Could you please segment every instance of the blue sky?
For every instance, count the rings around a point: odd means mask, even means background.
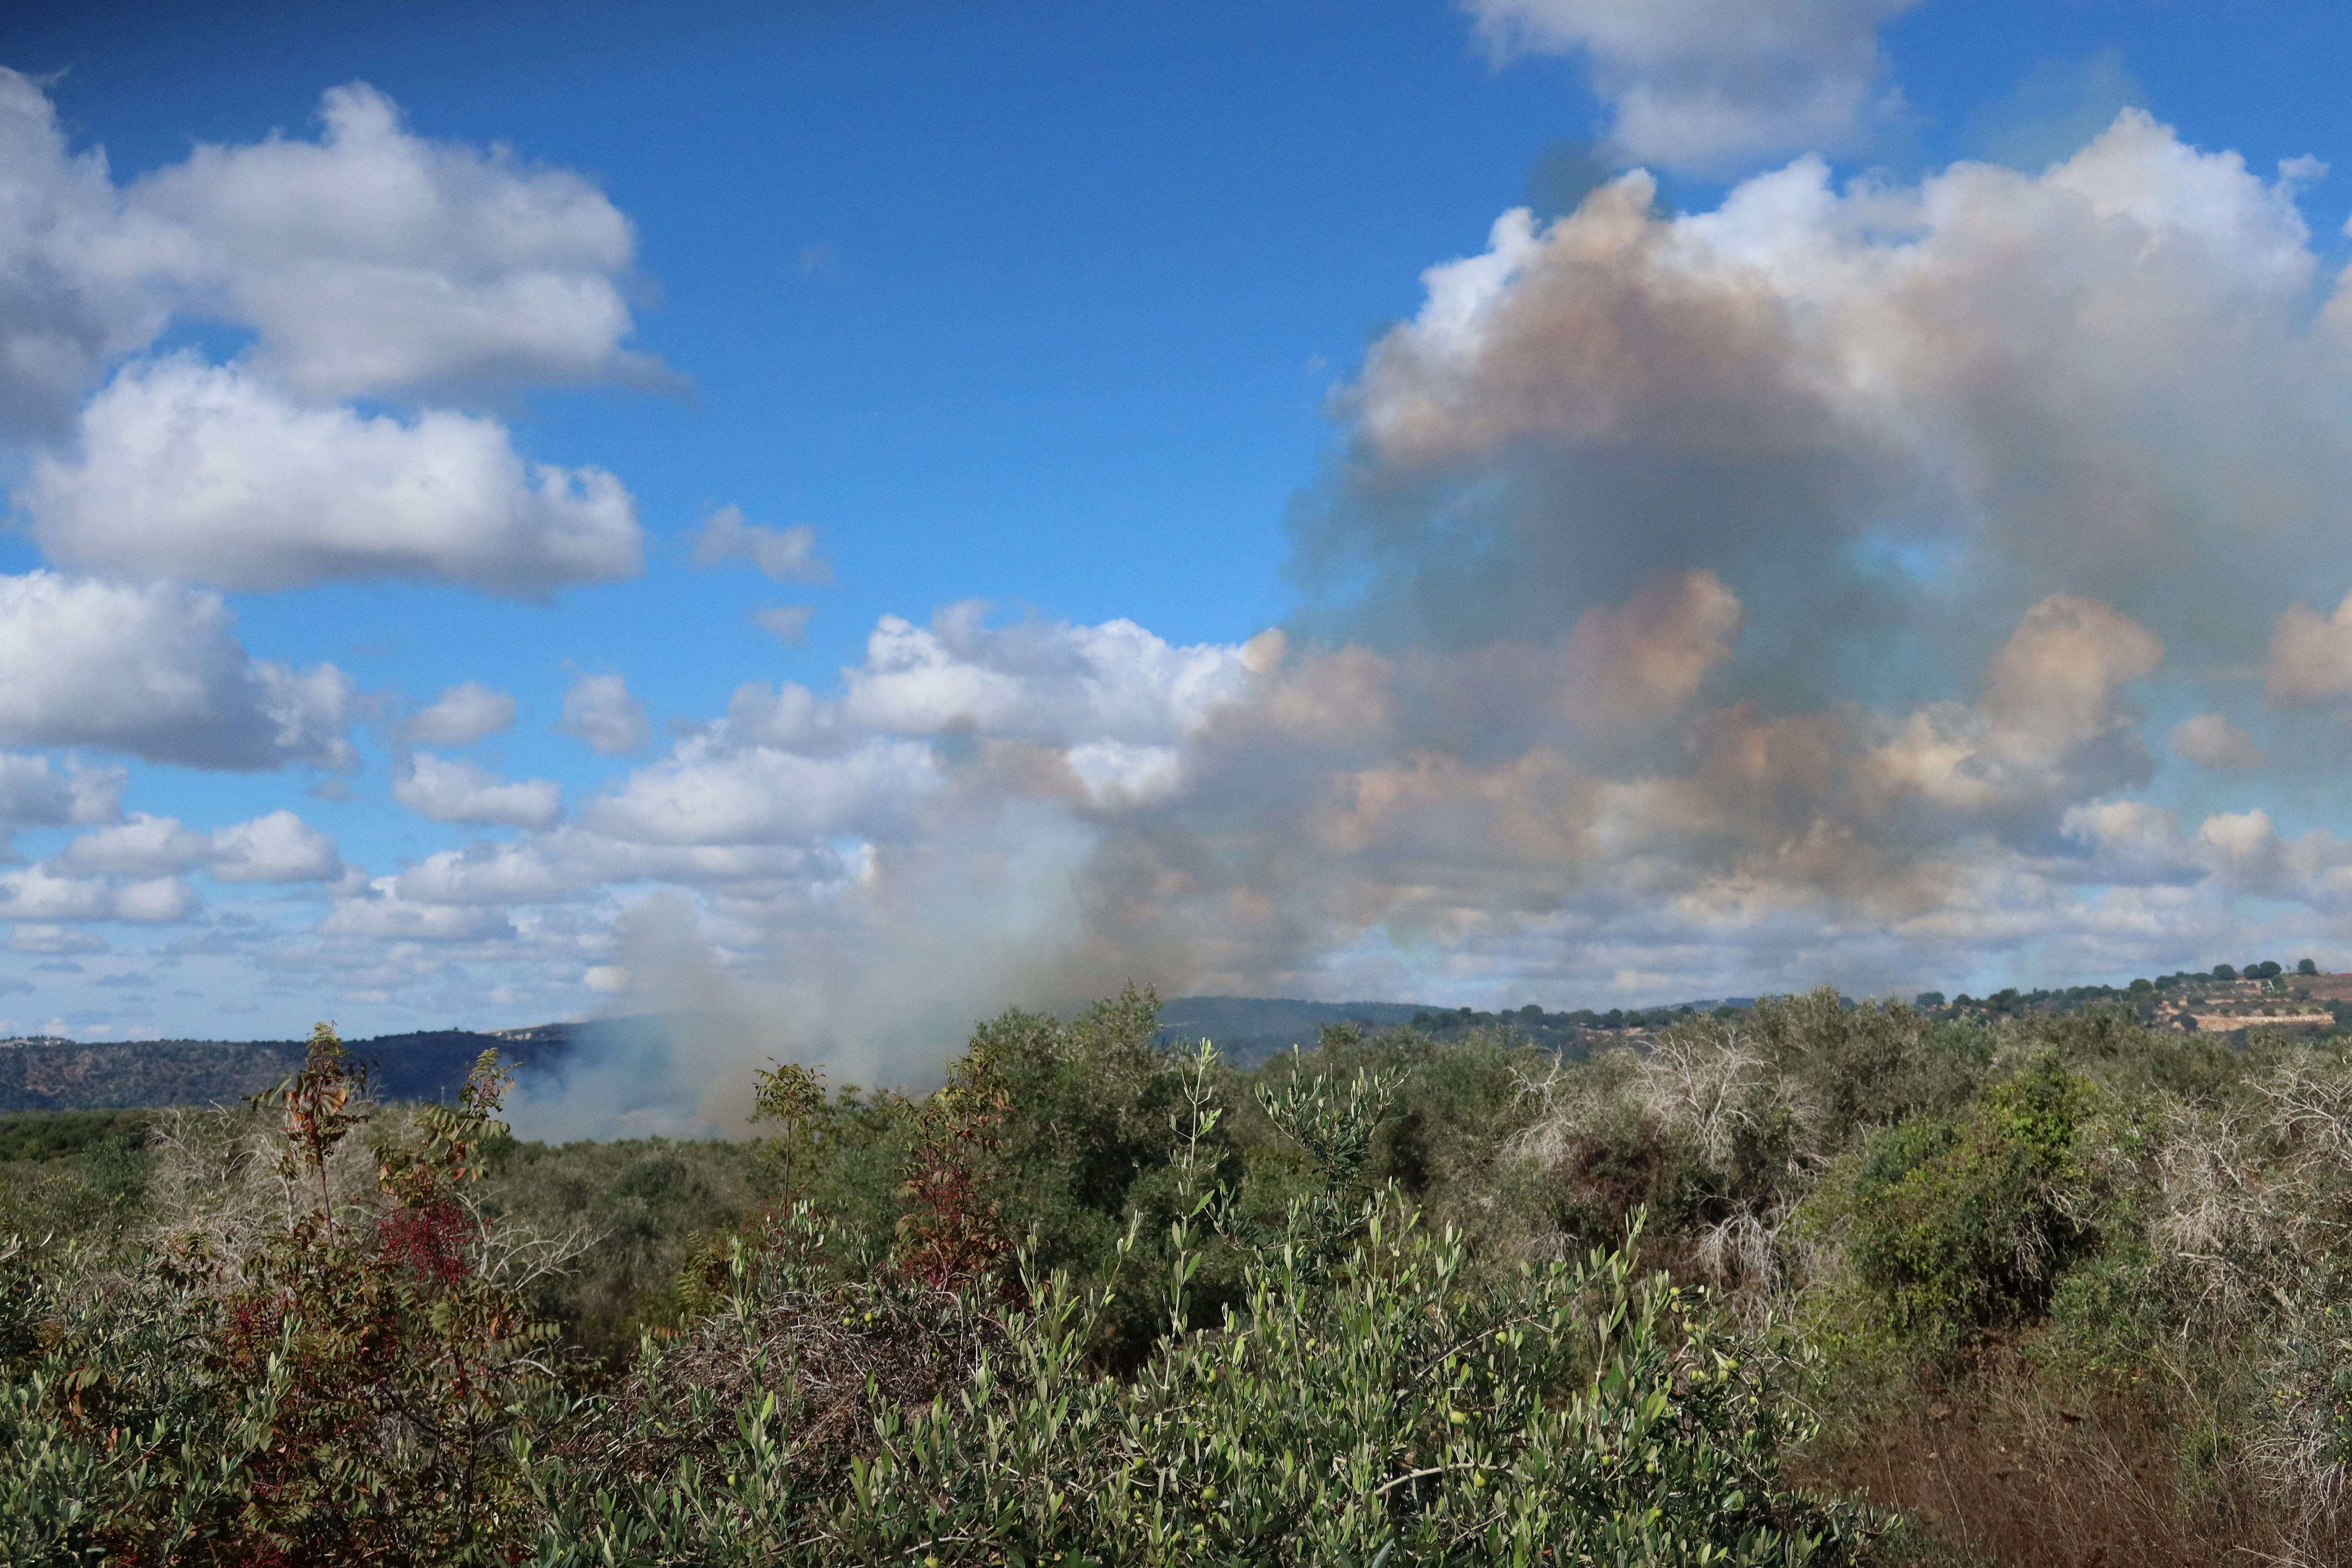
[[[799,1053],[913,1062],[976,1011],[1150,979],[1166,989],[1607,1006],[1834,981],[1858,991],[2068,982],[2275,955],[2352,967],[2352,855],[2337,777],[2352,668],[2343,482],[2352,471],[2334,299],[2352,199],[2338,73],[2352,19],[2316,5],[1486,0],[1479,5],[247,6],[230,19],[109,5],[21,7],[0,34],[11,127],[0,150],[1,469],[13,500],[0,554],[0,731],[13,864],[0,872],[0,1024],[92,1037],[506,1026],[731,994]]]

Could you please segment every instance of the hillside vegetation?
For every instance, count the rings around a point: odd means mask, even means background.
[[[1663,1022],[1580,1061],[1496,1027],[1328,1026],[1317,1046],[1246,1068],[1165,1038],[1150,995],[1131,991],[1070,1020],[1015,1011],[982,1025],[936,1094],[840,1091],[789,1064],[761,1076],[759,1137],[730,1143],[519,1144],[495,1122],[500,1074],[483,1059],[452,1107],[374,1102],[329,1031],[266,1104],[142,1117],[0,1118],[0,1525],[7,1562],[856,1563],[1970,1563],[2116,1564],[2345,1561],[2352,1363],[2342,1237],[2352,1220],[2352,1068],[2335,1042],[2151,1028],[2124,1005],[2063,1013],[1847,1004],[1829,991]]]
[[[302,1041],[231,1042],[185,1039],[102,1043],[40,1037],[0,1041],[0,1115],[27,1111],[175,1107],[234,1102],[268,1089],[302,1064],[308,1048]],[[390,1098],[421,1100],[453,1098],[482,1049],[497,1048],[513,1064],[551,1065],[560,1060],[569,1043],[569,1031],[523,1030],[492,1037],[461,1030],[415,1032],[353,1042],[353,1054],[376,1065],[378,1091]],[[573,1026],[573,1031],[611,1026]]]

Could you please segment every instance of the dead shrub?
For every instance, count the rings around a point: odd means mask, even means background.
[[[739,1436],[738,1413],[772,1394],[787,1416],[795,1489],[820,1494],[838,1489],[853,1458],[870,1458],[878,1451],[877,1419],[889,1412],[913,1414],[969,1384],[981,1356],[1004,1349],[1000,1321],[971,1293],[905,1281],[803,1283],[789,1266],[737,1249],[736,1291],[720,1309],[664,1342],[648,1337],[634,1371],[553,1453],[586,1474],[637,1484],[673,1472],[683,1460],[713,1467]]]
[[[2181,1458],[2189,1435],[2158,1401],[2139,1391],[2058,1387],[1998,1346],[1964,1374],[1932,1389],[1913,1389],[1842,1426],[1809,1456],[1799,1471],[1808,1484],[1857,1495],[1909,1521],[1926,1560],[2000,1563],[2005,1568],[2196,1568],[2295,1559],[2274,1518],[2231,1468],[2191,1469]]]

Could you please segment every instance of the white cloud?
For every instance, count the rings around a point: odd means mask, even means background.
[[[585,826],[615,838],[646,844],[727,845],[776,843],[844,833],[867,834],[896,829],[911,805],[940,784],[929,746],[916,742],[876,738],[835,757],[812,757],[761,746],[723,752],[686,745],[677,757],[639,771],[613,794],[595,801],[582,813]]]
[[[212,854],[212,841],[205,835],[186,829],[178,819],[135,812],[123,823],[80,835],[68,844],[49,863],[63,872],[151,878],[181,874],[204,863]]]
[[[814,552],[814,528],[803,524],[780,531],[747,522],[739,507],[728,504],[710,516],[698,536],[692,559],[697,565],[712,565],[733,557],[742,556],[772,581],[821,584],[832,581],[830,565]]]
[[[194,910],[194,900],[176,877],[197,868],[206,868],[216,880],[236,883],[332,881],[345,874],[331,837],[311,828],[290,811],[280,810],[206,834],[189,830],[177,819],[136,813],[125,822],[79,836],[16,887],[10,908],[26,917],[48,920],[176,920]]]
[[[619,345],[632,325],[619,289],[629,270],[634,242],[625,217],[581,176],[404,133],[392,100],[357,82],[324,94],[320,142],[274,138],[245,146],[199,145],[185,161],[142,178],[127,192],[130,209],[162,231],[156,246],[193,308],[249,324],[258,331],[258,363],[309,396],[323,399],[487,384],[581,383],[632,368]]]
[[[445,760],[423,751],[413,755],[406,771],[394,780],[394,800],[433,821],[486,824],[536,828],[550,826],[562,815],[562,785],[549,779],[509,783],[466,760]]]
[[[622,291],[630,276],[634,240],[625,217],[580,175],[405,133],[393,102],[363,83],[331,89],[321,100],[322,138],[198,147],[185,159],[118,189],[100,152],[71,154],[39,82],[14,70],[0,72],[0,426],[47,439],[68,429],[76,405],[111,360],[151,343],[174,315],[227,321],[255,330],[254,365],[310,400],[620,378],[666,380],[656,362],[621,348],[632,323]]]
[[[558,731],[589,744],[599,755],[620,755],[642,750],[650,739],[650,724],[644,709],[628,692],[625,679],[618,675],[583,675],[576,679],[565,696]]]
[[[397,896],[392,878],[378,878],[362,896],[341,900],[317,928],[324,936],[359,939],[369,943],[415,942],[446,943],[492,942],[515,936],[515,927],[505,912],[492,908],[450,904],[417,905]]]
[[[1885,68],[1876,29],[1918,0],[1466,0],[1480,32],[1498,58],[1528,52],[1580,54],[1590,62],[1595,90],[1614,109],[1613,141],[1633,160],[1720,172],[1757,155],[1849,146],[1889,104],[1879,85]]]
[[[2247,772],[2260,767],[2265,760],[2263,752],[2249,735],[2231,725],[2225,715],[2217,712],[2196,715],[2175,725],[2168,735],[2171,748],[2179,755],[2200,766],[2222,772]]]
[[[392,879],[392,890],[401,899],[419,905],[438,904],[493,905],[534,904],[572,900],[594,889],[610,868],[598,864],[579,865],[580,857],[565,854],[570,836],[551,835],[523,844],[478,844],[461,850],[439,850]]]
[[[732,742],[801,750],[822,749],[837,732],[836,704],[818,700],[807,687],[788,681],[773,688],[760,682],[746,682],[734,692],[722,723],[726,736]]]
[[[517,705],[512,696],[471,680],[446,688],[436,702],[414,715],[400,727],[401,736],[414,743],[464,747],[513,725]]]
[[[0,918],[39,922],[108,921],[168,922],[184,919],[197,906],[194,896],[184,884],[171,877],[121,882],[90,878],[58,877],[39,866],[17,872],[0,875]]]
[[[248,772],[299,763],[347,770],[357,761],[343,734],[357,700],[350,680],[330,664],[301,670],[251,658],[232,636],[233,619],[218,597],[163,584],[135,585],[79,580],[39,572],[0,578],[0,744],[101,746],[151,761]]]
[[[1034,622],[992,629],[983,623],[987,605],[971,602],[940,612],[927,629],[887,615],[869,637],[866,662],[847,673],[840,719],[854,728],[896,733],[935,733],[961,721],[982,734],[1049,740],[1080,738],[1156,743],[1178,740],[1218,704],[1240,695],[1250,671],[1242,647],[1224,645],[1176,647],[1124,618],[1092,626]]]
[[[346,874],[333,837],[306,824],[291,811],[280,809],[255,819],[214,830],[209,842],[211,876],[222,882],[333,882]]]
[[[2200,825],[2195,838],[2218,872],[2240,886],[2259,892],[2277,892],[2287,868],[2286,847],[2267,813],[2256,807],[2244,812],[2214,814]]]
[[[630,577],[642,569],[634,502],[617,480],[603,470],[524,464],[495,421],[432,410],[408,420],[296,405],[246,371],[176,358],[128,365],[88,406],[76,458],[42,457],[15,497],[34,535],[54,559],[133,574],[164,574],[241,590],[271,590],[331,580],[388,576],[450,583],[530,598],[563,585]]]
[[[614,884],[646,881],[666,882],[739,895],[798,899],[855,873],[839,841],[766,843],[639,843],[567,825],[513,843],[478,843],[458,850],[438,851],[393,879],[397,896],[417,903],[541,904],[594,899]]]
[[[2092,851],[2093,864],[2081,869],[2081,879],[2110,886],[2194,882],[2206,875],[2208,868],[2191,842],[2183,837],[2176,814],[2141,800],[2097,800],[2069,808],[2060,819],[2063,835]]]

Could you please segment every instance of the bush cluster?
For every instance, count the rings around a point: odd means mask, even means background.
[[[2344,1561],[2352,1474],[2352,1069],[2336,1045],[2152,1032],[2126,1009],[2002,1016],[1847,1002],[1828,990],[1670,1023],[1629,1047],[1577,1060],[1494,1027],[1369,1031],[1349,1025],[1252,1069],[1157,1043],[1155,1000],[1135,990],[1068,1018],[1014,1010],[982,1025],[933,1094],[829,1089],[812,1068],[779,1063],[755,1083],[758,1138],[540,1147],[505,1135],[489,1061],[451,1108],[377,1105],[328,1030],[302,1071],[256,1108],[11,1129],[28,1157],[1,1163],[0,1440],[0,1559],[40,1563],[1836,1563],[1905,1560],[2072,1563]]]
[[[2258,1030],[2225,1040],[2151,1029],[2122,1008],[1999,1019],[1937,1015],[1891,1004],[1850,1005],[1827,992],[1764,1001],[1741,1018],[1690,1020],[1648,1048],[1560,1065],[1533,1087],[1544,1108],[1516,1142],[1549,1170],[1564,1226],[1594,1237],[1643,1205],[1653,1217],[1649,1255],[1743,1315],[1791,1320],[1832,1363],[1831,1425],[1805,1460],[1814,1479],[1864,1489],[1934,1536],[2007,1563],[2221,1563],[2247,1549],[2298,1563],[2344,1561],[2352,1453],[2352,1341],[2343,1332],[2352,1206],[2352,1070],[2338,1042],[2296,1043]]]
[[[1722,1322],[1705,1297],[1644,1268],[1628,1241],[1568,1252],[1533,1204],[1471,1202],[1505,1163],[1490,1134],[1498,1106],[1521,1106],[1526,1053],[1497,1038],[1432,1047],[1345,1031],[1256,1076],[1151,1044],[1154,1000],[1134,991],[1068,1021],[1014,1012],[983,1026],[935,1095],[827,1095],[808,1070],[781,1065],[758,1086],[766,1123],[739,1192],[702,1184],[728,1214],[681,1246],[676,1276],[629,1304],[645,1331],[621,1366],[531,1310],[606,1240],[564,1222],[561,1153],[515,1145],[494,1119],[502,1081],[485,1059],[454,1108],[373,1105],[362,1071],[322,1025],[307,1066],[253,1111],[165,1117],[150,1154],[138,1223],[106,1244],[13,1242],[0,1285],[0,1558],[30,1563],[1837,1563],[1860,1561],[1884,1528],[1874,1515],[1790,1486],[1780,1466],[1813,1428],[1801,1394],[1814,1373],[1782,1337]]]

